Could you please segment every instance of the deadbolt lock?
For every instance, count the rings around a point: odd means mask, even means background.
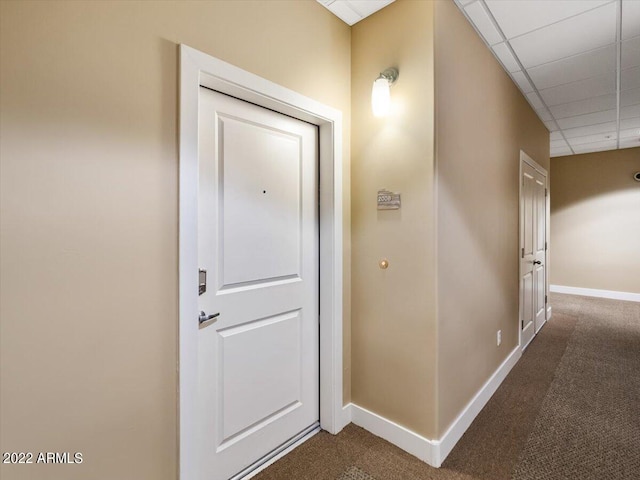
[[[207,276],[207,271],[203,269],[199,269],[199,295],[201,295],[206,292]]]

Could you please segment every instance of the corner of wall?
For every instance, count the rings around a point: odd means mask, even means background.
[[[359,406],[428,437],[435,434],[435,264],[434,137],[433,2],[397,1],[352,27],[352,381],[352,401]],[[380,72],[391,65],[399,68],[399,77],[391,92],[394,108],[388,118],[373,118],[370,105],[371,85]],[[377,211],[375,201],[377,191],[385,188],[402,194],[402,208],[394,211]],[[381,270],[377,264],[383,257],[389,260],[389,269]],[[399,368],[404,375],[396,375]]]

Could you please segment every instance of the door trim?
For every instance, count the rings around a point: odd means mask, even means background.
[[[522,234],[522,185],[523,165],[526,163],[545,177],[545,187],[549,192],[549,179],[547,170],[530,157],[522,150],[520,150],[519,175],[518,182],[519,188],[518,221],[518,272],[519,283],[518,302],[518,344],[522,350],[528,345],[522,345],[522,327],[521,323],[522,315],[522,281],[521,260]],[[547,244],[545,251],[545,295],[549,296],[549,252],[550,240],[549,229],[550,221],[549,217],[550,211],[550,194],[545,195],[545,240]],[[545,307],[545,323],[550,317],[550,309],[546,304]],[[534,338],[537,333],[534,325]]]
[[[197,477],[196,429],[198,422],[196,415],[197,376],[198,288],[197,240],[198,172],[198,108],[199,90],[202,86],[304,121],[317,125],[319,133],[319,184],[320,274],[320,427],[335,435],[345,426],[342,418],[343,388],[342,357],[343,334],[342,325],[343,286],[342,167],[342,112],[185,45],[180,44],[180,68],[179,103],[180,117],[179,136],[179,261],[178,394],[179,478],[187,480]]]

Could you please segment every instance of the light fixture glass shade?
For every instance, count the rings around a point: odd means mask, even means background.
[[[379,117],[385,116],[389,112],[390,106],[390,83],[388,79],[383,77],[380,77],[373,82],[371,102],[372,104],[372,109],[374,116]]]

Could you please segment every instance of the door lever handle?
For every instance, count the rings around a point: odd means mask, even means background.
[[[536,260],[532,263],[540,265],[543,263],[541,261],[537,260]]]
[[[221,314],[219,313],[220,312],[208,315],[203,311],[200,311],[199,320],[199,324],[201,324],[213,319],[219,316]]]

